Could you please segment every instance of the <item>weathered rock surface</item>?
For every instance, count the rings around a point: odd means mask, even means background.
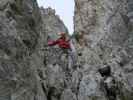
[[[132,81],[133,83],[132,74],[132,57],[133,55],[131,51],[132,51],[132,41],[132,34],[133,36],[132,29],[133,29],[132,25],[132,14],[133,10],[132,8],[133,4],[133,0],[75,0],[76,5],[75,6],[75,15],[74,19],[75,31],[77,32],[76,36],[78,35],[83,37],[79,37],[78,41],[79,43],[77,46],[78,52],[82,52],[82,56],[79,59],[83,66],[83,77],[80,83],[79,95],[78,95],[80,99],[78,100],[107,100],[105,95],[104,95],[99,87],[99,81],[96,81],[100,79],[100,75],[98,75],[97,70],[99,68],[106,64],[110,65],[113,73],[112,73],[115,77],[119,83],[120,87],[121,94],[118,94],[117,100],[132,100],[133,98]],[[103,98],[101,97],[105,97],[105,99]]]
[[[74,20],[76,36],[77,42],[75,42],[75,46],[77,47],[78,59],[77,67],[67,65],[69,61],[67,55],[61,52],[63,51],[56,46],[54,47],[47,47],[47,39],[55,39],[59,37],[55,33],[62,32],[67,32],[67,29],[63,23],[53,9],[49,8],[46,9],[42,8],[39,9],[36,0],[1,0],[0,3],[0,100],[108,100],[108,98],[105,94],[101,87],[102,76],[98,73],[98,69],[104,65],[105,63],[111,66],[112,74],[118,82],[118,88],[119,92],[117,96],[116,100],[133,100],[133,70],[132,66],[133,60],[132,61],[133,55],[132,51],[133,49],[133,11],[133,1],[131,0],[75,0],[75,13]]]
[[[52,39],[54,40],[58,38],[57,33],[62,32],[66,32],[67,34],[68,31],[63,22],[62,23],[62,19],[61,21],[58,15],[57,16],[54,9],[51,9],[50,7],[46,9],[42,8],[41,7],[41,12],[43,17],[42,18],[44,24],[42,25],[45,27],[45,31],[48,36]]]
[[[55,68],[51,67],[52,66],[46,67],[45,60],[46,59],[44,53],[44,46],[46,45],[48,34],[56,33],[62,31],[67,31],[67,30],[62,22],[59,18],[59,17],[55,15],[54,10],[51,9],[47,13],[45,12],[49,9],[42,9],[40,10],[37,4],[36,0],[0,0],[0,100],[51,100],[48,98],[52,98],[51,93],[54,95],[58,94],[58,91],[54,90],[54,86],[59,87],[63,84],[64,84],[60,78],[64,77],[60,75],[60,68],[56,65]],[[60,89],[61,88],[57,88],[59,91],[60,94]],[[56,92],[53,94],[52,90]],[[60,81],[62,82],[58,82],[58,80]],[[44,69],[46,68],[47,70]],[[49,74],[52,73],[54,74]]]

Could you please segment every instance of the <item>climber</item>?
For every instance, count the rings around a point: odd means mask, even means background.
[[[66,36],[64,32],[59,33],[57,34],[61,37],[55,41],[48,41],[48,45],[51,46],[57,45],[62,49],[70,49],[70,45],[68,40],[66,40]]]
[[[57,40],[53,41],[48,41],[48,45],[51,46],[57,45],[61,48],[63,52],[67,54],[71,57],[73,65],[76,66],[76,60],[75,53],[76,51],[74,46],[71,40],[72,39],[68,39],[67,41],[66,37],[66,33],[65,32],[61,32],[57,34],[60,36]]]

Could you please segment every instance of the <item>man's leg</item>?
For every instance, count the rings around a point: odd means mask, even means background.
[[[75,53],[70,50],[68,50],[71,61],[72,65],[71,63],[72,67],[76,67],[77,61],[76,53]]]

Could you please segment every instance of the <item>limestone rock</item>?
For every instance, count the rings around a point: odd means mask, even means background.
[[[47,30],[47,27],[50,27],[51,30],[54,26],[55,30],[52,31],[55,33],[62,31],[66,31],[67,30],[62,21],[55,15],[54,10],[48,11],[47,15],[42,13],[43,11],[38,6],[36,0],[1,0],[0,3],[0,100],[49,100],[48,97],[50,95],[51,87],[57,86],[57,87],[57,91],[58,89],[60,94],[60,88],[59,90],[60,85],[55,83],[57,82],[60,83],[57,79],[60,77],[58,67],[56,70],[56,66],[54,69],[50,67],[47,67],[47,71],[54,72],[53,74],[48,73],[48,76],[46,72],[46,71],[44,46],[47,44],[48,34],[50,34],[50,30]],[[64,84],[62,80],[60,78],[61,83]],[[49,9],[42,9],[47,11]],[[46,79],[48,80],[48,85],[46,80]],[[51,14],[49,16],[49,13],[53,13]],[[53,80],[57,81],[55,82]],[[51,24],[54,23],[56,24]]]
[[[132,69],[133,62],[132,57],[133,59],[133,41],[132,4],[133,4],[132,0],[75,0],[75,4],[74,29],[76,33],[75,37],[77,37],[76,39],[72,38],[76,47],[78,56],[77,61],[77,66],[69,65],[68,55],[61,50],[58,46],[48,47],[47,44],[48,39],[52,39],[54,40],[58,38],[57,33],[62,31],[67,33],[68,31],[64,24],[54,10],[50,8],[39,8],[37,4],[36,0],[1,0],[0,3],[0,100],[108,100],[108,97],[101,87],[101,83],[104,79],[98,71],[99,68],[107,64],[111,67],[112,71],[111,76],[117,80],[117,83],[119,92],[117,95],[116,100],[133,100],[133,72],[133,67]],[[75,41],[78,39],[80,41]]]
[[[132,23],[132,7],[131,7],[133,3],[132,0],[102,0],[75,0],[75,11],[74,22],[76,35],[80,35],[79,40],[77,46],[77,50],[83,55],[78,58],[82,60],[84,66],[82,70],[87,73],[83,75],[83,79],[89,75],[90,77],[92,71],[96,72],[95,71],[106,64],[110,64],[113,74],[119,82],[122,93],[117,99],[123,100],[132,100],[132,84],[131,86],[132,80],[132,70],[131,66],[132,58],[132,28],[133,30]],[[95,79],[95,74],[94,76],[92,75],[91,77],[86,80],[90,81],[89,80],[93,83],[88,82],[91,84],[87,87],[88,85],[84,85],[84,89],[88,89],[91,87],[90,85],[94,85],[93,88],[94,91],[97,91],[98,87],[96,86],[100,83],[96,82],[95,83],[90,79]],[[84,94],[91,93],[93,91],[89,92],[84,90]],[[85,95],[81,96],[78,96],[84,98],[83,100],[85,100],[86,96]],[[97,96],[99,94],[94,94],[93,97]],[[83,85],[81,85],[80,88],[83,88]],[[98,98],[95,100],[99,100]],[[83,84],[82,80],[81,83]],[[92,100],[94,99],[89,99]]]

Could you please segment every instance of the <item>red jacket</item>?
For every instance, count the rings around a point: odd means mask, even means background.
[[[50,46],[58,45],[60,48],[69,49],[70,49],[70,46],[69,41],[67,41],[65,37],[62,37],[60,38],[55,41],[49,41],[48,44]]]

